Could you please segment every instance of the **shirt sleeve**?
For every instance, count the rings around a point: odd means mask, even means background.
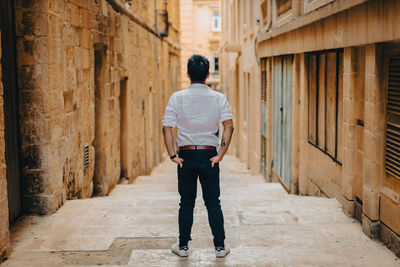
[[[175,100],[174,95],[171,95],[167,106],[165,112],[163,120],[163,126],[165,126],[176,127],[177,121],[177,113],[175,107]]]
[[[233,117],[227,98],[225,95],[223,95],[222,100],[220,104],[220,108],[219,121],[221,122],[232,119]]]

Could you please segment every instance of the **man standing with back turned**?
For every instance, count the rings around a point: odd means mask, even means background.
[[[170,98],[163,120],[163,130],[166,147],[171,160],[177,164],[178,174],[178,190],[180,195],[179,224],[179,242],[172,246],[172,252],[182,257],[189,256],[188,243],[191,239],[191,230],[193,222],[193,212],[197,191],[197,178],[199,178],[202,189],[203,197],[208,213],[208,220],[214,239],[214,244],[217,257],[225,257],[230,251],[229,246],[224,243],[225,237],[223,213],[220,205],[219,164],[227,150],[234,130],[232,116],[226,96],[209,88],[205,83],[209,75],[209,61],[201,55],[194,55],[188,60],[187,69],[191,83],[187,89],[175,92]],[[216,135],[219,121],[223,124],[224,129],[219,151],[217,152],[218,139]],[[178,136],[177,141],[179,148],[179,154],[175,155],[173,129],[176,125],[178,129]]]

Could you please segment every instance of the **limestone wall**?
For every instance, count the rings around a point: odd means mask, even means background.
[[[179,25],[176,16],[169,18],[174,24],[167,42],[136,23],[127,16],[115,11],[107,1],[78,1],[47,0],[43,1],[15,1],[16,22],[20,119],[23,175],[27,185],[23,193],[23,205],[26,212],[45,214],[53,212],[68,199],[91,197],[93,195],[106,195],[123,175],[131,180],[139,175],[149,173],[154,165],[160,162],[163,151],[161,131],[161,117],[169,96],[176,88],[178,77],[179,52],[177,40]],[[156,15],[152,1],[140,1],[140,5],[128,7],[143,18],[150,25],[154,25]],[[84,160],[85,149],[89,150],[89,164],[85,167]],[[169,10],[178,8],[178,1],[170,1]]]
[[[4,123],[3,102],[2,68],[3,66],[0,64],[0,120],[0,263],[11,253],[10,242],[8,205],[6,171],[5,158]],[[1,46],[1,31],[0,33],[0,62],[1,60],[2,53]]]
[[[255,41],[259,28],[255,19],[261,15],[260,5],[261,1],[256,0],[254,1],[221,1],[221,16],[222,24],[220,72],[222,90],[227,93],[234,117],[235,131],[230,147],[230,153],[237,155],[242,161],[246,163],[249,169],[254,173],[260,173],[261,149],[261,131],[260,127],[261,113],[261,93],[259,89],[261,85],[260,65],[258,64],[254,47]]]

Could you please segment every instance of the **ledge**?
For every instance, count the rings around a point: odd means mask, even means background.
[[[354,7],[361,4],[370,1],[368,0],[356,0],[352,1],[344,0],[338,0],[328,4],[310,12],[303,15],[297,17],[293,17],[291,21],[285,24],[280,27],[267,30],[267,32],[261,33],[258,38],[258,43],[259,45],[264,42],[286,33],[300,28],[313,23],[320,20]]]

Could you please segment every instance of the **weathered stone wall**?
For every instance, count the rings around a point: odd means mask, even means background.
[[[7,184],[6,173],[5,154],[4,131],[4,124],[3,101],[2,68],[3,66],[0,64],[0,120],[0,263],[9,255],[11,251],[10,244],[9,221],[8,207]],[[2,54],[1,45],[1,31],[0,33],[0,63],[1,61]]]
[[[43,1],[15,1],[16,22],[20,119],[24,182],[23,203],[25,211],[42,214],[52,213],[68,199],[90,197],[94,194],[106,196],[122,176],[132,179],[141,174],[149,173],[153,166],[159,162],[163,151],[160,132],[161,110],[165,105],[170,93],[176,89],[167,85],[177,84],[178,70],[174,76],[169,75],[170,62],[179,59],[179,51],[176,47],[177,33],[173,28],[167,42],[136,23],[127,16],[115,11],[107,1],[78,1],[47,0]],[[154,25],[155,7],[141,0],[139,6],[131,6],[132,10],[143,18],[150,25]],[[85,146],[89,148],[89,166],[85,168],[84,161]],[[179,20],[173,17],[169,19],[177,30]],[[177,8],[177,1],[172,1],[168,9]]]

